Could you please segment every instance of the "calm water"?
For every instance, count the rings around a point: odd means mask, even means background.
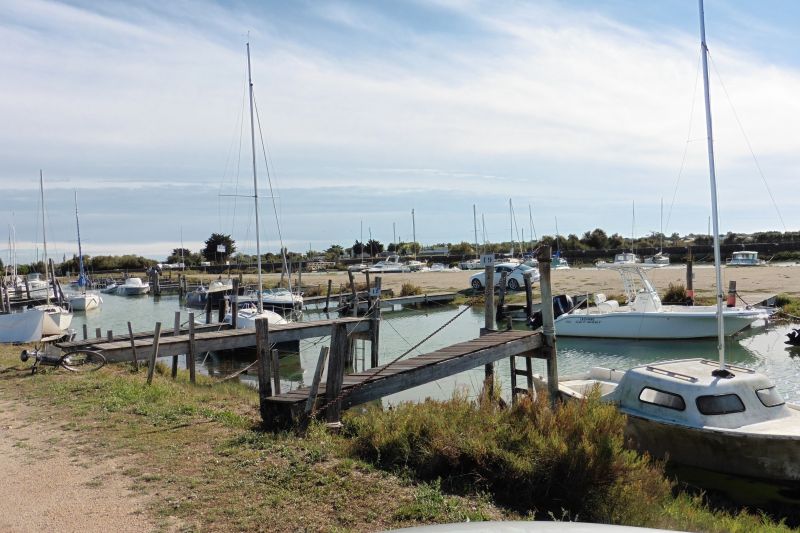
[[[558,338],[558,364],[560,374],[578,372],[598,365],[620,369],[664,359],[699,357],[716,359],[716,341],[712,339],[695,341],[637,341],[564,338]],[[749,366],[771,377],[786,400],[800,404],[800,349],[793,350],[783,343],[791,326],[782,325],[756,329],[726,341],[726,352],[729,362]],[[172,329],[176,310],[181,312],[181,323],[187,323],[189,310],[183,307],[177,296],[161,296],[124,297],[113,295],[103,295],[104,303],[100,309],[75,314],[72,327],[81,334],[83,323],[87,324],[91,337],[98,326],[105,333],[110,329],[117,333],[127,332],[127,321],[131,321],[135,331],[152,330],[157,321],[162,321],[162,329]],[[384,313],[381,329],[380,363],[391,361],[440,327],[463,309],[455,306],[440,306],[435,308],[415,309]],[[483,367],[388,397],[388,402],[422,399],[426,397],[449,398],[457,389],[473,397],[479,392],[483,378]],[[328,344],[328,338],[301,341],[299,355],[287,355],[281,358],[282,389],[287,390],[311,381],[320,346]],[[482,308],[469,310],[409,355],[425,353],[448,345],[477,337],[484,322]],[[224,376],[251,363],[252,355],[237,356],[209,354],[203,361],[200,371],[211,375]],[[496,364],[496,371],[507,395],[510,382],[509,365],[505,360]],[[534,371],[545,375],[545,362],[534,360]],[[358,342],[359,356],[362,345],[365,359],[369,362],[369,343]],[[324,314],[307,311],[303,320],[326,318]],[[253,383],[257,377],[253,373],[242,375],[241,380]],[[202,311],[194,309],[195,317],[204,317]]]

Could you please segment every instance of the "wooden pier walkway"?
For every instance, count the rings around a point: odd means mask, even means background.
[[[359,373],[344,374],[339,395],[341,402],[339,408],[344,409],[465,371],[511,357],[544,357],[541,350],[542,338],[539,332],[510,330],[498,332],[492,332],[475,339],[445,347],[436,351],[402,360],[392,364],[375,367]],[[302,387],[286,393],[262,398],[261,409],[263,419],[269,427],[288,427],[302,420],[306,415],[306,407],[311,387]],[[324,382],[319,384],[317,395],[317,407],[324,407],[329,400],[325,394],[326,386]],[[271,326],[268,340],[273,341],[274,330]]]
[[[349,317],[345,318],[293,323],[269,326],[270,342],[274,344],[330,335],[332,325],[345,324],[349,335],[367,334],[373,326],[371,319]],[[256,346],[256,335],[254,329],[233,329],[227,324],[213,324],[204,326],[196,326],[194,337],[195,353],[247,348]],[[133,352],[130,336],[126,335],[114,336],[111,341],[104,339],[91,339],[56,344],[63,350],[87,347],[100,351],[111,362],[133,361]],[[187,332],[175,335],[163,330],[160,336],[158,346],[158,357],[176,356],[189,353],[190,336]],[[154,347],[153,333],[146,334],[134,334],[134,345],[140,359],[149,357]]]

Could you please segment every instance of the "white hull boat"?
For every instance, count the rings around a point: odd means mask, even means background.
[[[257,307],[240,308],[237,314],[237,329],[255,329],[256,325],[256,320],[262,318],[266,318],[269,325],[277,325],[290,323],[286,319],[277,313],[269,310],[258,311]],[[224,322],[228,324],[232,324],[232,315],[229,311],[224,318]]]
[[[45,316],[43,322],[42,336],[56,336],[65,334],[71,324],[73,316],[69,310],[57,305],[51,304],[46,304],[37,306],[33,309],[44,312]]]
[[[758,252],[752,251],[737,251],[732,253],[732,257],[726,264],[727,267],[739,267],[762,266],[766,265],[765,261],[758,258]]]
[[[386,260],[375,263],[375,264],[366,271],[370,273],[398,273],[409,272],[410,270],[408,266],[401,262],[400,257],[396,255],[391,255]]]
[[[24,312],[5,314],[0,314],[0,343],[17,343],[36,342],[42,339],[44,321],[46,314],[42,310],[31,309]]]
[[[302,295],[292,292],[284,288],[275,288],[261,290],[263,307],[269,309],[278,311],[303,310],[303,299]],[[256,304],[258,300],[258,291],[250,291],[247,293],[238,297],[239,304]]]
[[[150,290],[149,282],[144,282],[139,278],[133,277],[125,280],[124,284],[116,286],[116,294],[124,296],[134,296],[147,294]]]
[[[76,311],[87,311],[98,308],[102,302],[100,295],[92,292],[87,292],[82,294],[74,295],[68,297],[68,301],[71,308]]]
[[[217,293],[222,293],[232,291],[233,287],[233,282],[229,279],[227,280],[215,280],[209,283],[208,287],[201,286],[188,294],[186,305],[189,307],[197,307],[201,308],[205,306],[207,299],[212,296],[212,302]]]
[[[621,274],[628,303],[622,307],[614,300],[606,301],[603,295],[594,296],[598,307],[577,309],[557,317],[555,321],[556,333],[561,336],[643,339],[684,339],[714,337],[718,332],[716,306],[688,306],[662,305],[661,300],[645,272],[648,266],[629,264],[608,266]],[[769,317],[769,311],[760,308],[732,307],[723,311],[725,336],[730,336],[760,321],[766,321]]]
[[[765,376],[743,367],[727,365],[732,377],[719,377],[712,375],[712,370],[718,366],[717,362],[700,359],[667,361],[633,368],[625,372],[597,367],[580,374],[564,376],[559,379],[559,394],[568,399],[583,399],[597,389],[601,400],[617,404],[622,412],[627,415],[626,436],[638,449],[660,459],[666,458],[676,463],[736,475],[778,481],[800,482],[800,406],[785,403],[777,392],[773,383]],[[536,376],[537,390],[545,386],[545,380]]]

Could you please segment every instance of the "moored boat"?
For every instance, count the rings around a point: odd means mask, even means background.
[[[149,282],[143,282],[139,277],[131,277],[126,279],[124,283],[115,287],[116,294],[124,296],[134,296],[147,294],[150,290]]]

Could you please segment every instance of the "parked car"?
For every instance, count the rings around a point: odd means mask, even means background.
[[[494,270],[494,285],[499,286],[500,280],[503,272],[507,272],[507,287],[511,290],[518,290],[525,285],[523,276],[527,272],[531,272],[531,283],[539,281],[540,277],[538,269],[524,264],[510,263],[500,263],[495,265]],[[470,284],[474,289],[479,290],[485,288],[485,270],[470,276]]]

